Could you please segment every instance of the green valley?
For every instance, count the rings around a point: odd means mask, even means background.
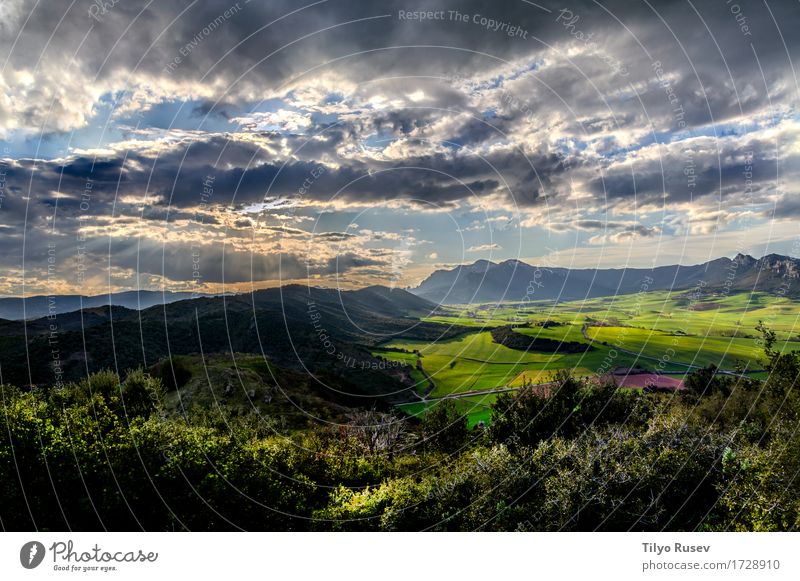
[[[396,339],[383,343],[375,355],[412,366],[423,402],[401,405],[407,413],[422,414],[440,398],[458,398],[458,406],[468,414],[471,424],[488,420],[484,398],[531,384],[547,384],[563,369],[580,378],[601,378],[619,369],[667,374],[680,380],[691,370],[711,366],[728,373],[745,372],[756,378],[763,378],[763,344],[756,329],[761,321],[775,331],[780,351],[800,350],[800,309],[795,301],[761,292],[724,294],[654,291],[650,292],[565,302],[545,301],[475,305],[441,306],[434,315],[424,318],[425,322],[441,324],[444,331],[454,325],[467,330],[459,336],[436,341]],[[532,337],[587,345],[593,347],[582,354],[512,349],[493,341],[490,330],[510,325],[515,331]],[[434,388],[429,390],[427,376],[433,381]]]

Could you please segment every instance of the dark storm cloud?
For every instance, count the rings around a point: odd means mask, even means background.
[[[781,119],[796,119],[797,87],[794,74],[800,13],[795,3],[736,0],[747,29],[725,3],[575,1],[566,6],[545,1],[550,13],[524,2],[328,0],[306,9],[290,0],[238,3],[227,0],[122,0],[94,19],[90,0],[71,3],[7,0],[8,21],[0,29],[0,57],[9,62],[0,79],[0,132],[24,129],[68,141],[70,130],[115,121],[109,105],[133,99],[129,115],[160,101],[189,104],[188,116],[230,119],[252,110],[249,136],[194,133],[125,152],[99,143],[99,155],[77,154],[61,160],[17,160],[7,165],[3,204],[4,269],[39,268],[51,241],[74,247],[83,215],[95,219],[114,217],[117,225],[194,219],[197,206],[241,208],[267,199],[301,197],[310,204],[339,200],[368,204],[402,200],[424,205],[479,204],[490,195],[523,209],[570,207],[573,182],[593,196],[581,202],[581,210],[635,200],[682,203],[713,195],[746,203],[763,203],[768,194],[780,193],[774,215],[795,218],[800,159],[784,150],[796,135],[758,137]],[[186,244],[133,239],[113,249],[118,268],[191,280],[191,257]],[[256,279],[307,275],[307,263],[296,255],[258,257],[252,268],[250,253],[227,249],[224,266],[208,271],[207,281]],[[585,231],[611,230],[619,235],[652,236],[659,230],[620,221],[579,220],[572,226]],[[294,127],[258,132],[257,113],[281,107],[309,122]],[[313,266],[315,274],[378,266],[373,259],[345,253],[335,265],[328,258]],[[707,135],[709,143],[688,154],[673,143],[657,157],[641,146],[654,141],[681,141],[692,135]],[[400,11],[460,11],[467,22],[445,18],[424,23],[398,17]],[[481,25],[475,14],[521,28],[527,38],[513,37]],[[752,136],[733,137],[713,124],[754,124]],[[205,253],[204,262],[223,261],[220,248]],[[290,79],[300,79],[293,91],[278,93],[278,89]],[[399,139],[392,157],[375,151]],[[302,89],[318,82],[325,86],[309,98]],[[328,94],[347,93],[339,111]],[[104,249],[99,244],[88,259],[102,263]],[[384,108],[370,108],[370,97],[386,97]],[[204,181],[213,177],[213,196],[204,198]],[[754,157],[748,178],[743,175],[747,151]],[[124,138],[143,141],[151,137],[130,130]],[[551,135],[570,137],[564,145],[547,143]],[[252,222],[236,217],[234,227],[249,228]],[[220,225],[216,217],[205,215],[206,225]],[[26,257],[21,256],[22,233],[26,233]],[[278,95],[283,104],[261,106]],[[325,171],[304,187],[321,165]],[[360,146],[370,155],[351,154]]]
[[[193,246],[186,244],[163,245],[154,240],[139,241],[127,240],[115,240],[111,245],[110,264],[114,267],[133,270],[142,275],[162,276],[173,281],[192,281],[195,271],[204,283],[225,283],[232,284],[267,280],[300,279],[316,275],[321,276],[346,273],[356,268],[374,266],[383,264],[369,257],[346,253],[317,262],[295,253],[277,253],[265,255],[240,251],[222,245],[202,246]]]
[[[796,219],[796,218],[800,217],[800,195],[799,197],[795,191],[792,194],[786,195],[781,198],[772,206],[763,212],[764,217],[781,219],[792,218]]]
[[[475,50],[504,55],[525,52],[524,44],[504,42],[502,36],[473,26],[439,22],[423,23],[398,20],[398,10],[445,9],[487,13],[486,4],[479,2],[438,3],[421,2],[411,6],[406,2],[328,1],[301,11],[303,5],[288,0],[250,3],[215,0],[200,2],[127,0],[116,4],[97,21],[87,14],[92,2],[85,0],[59,8],[31,1],[21,2],[20,13],[32,13],[13,55],[15,59],[51,58],[60,53],[77,54],[88,71],[101,77],[119,70],[161,73],[165,65],[190,44],[189,54],[172,73],[176,78],[197,78],[209,72],[215,77],[223,75],[232,81],[253,67],[252,75],[278,83],[326,60],[369,49],[382,49],[388,46],[429,44],[433,35],[442,46],[464,47],[470,45]],[[368,56],[367,63],[375,67],[391,62],[393,70],[432,71],[441,67],[436,63],[410,55],[405,66],[396,50],[394,54]],[[491,14],[533,29],[543,14],[518,3],[509,3],[505,8],[493,7]],[[472,58],[452,51],[444,58],[450,65]],[[293,48],[280,50],[305,35],[312,35]],[[54,32],[55,40],[48,45],[47,41]],[[222,57],[224,63],[211,70]],[[368,78],[374,70],[363,70]]]
[[[387,200],[409,200],[427,209],[466,199],[479,205],[484,196],[500,192],[512,203],[518,190],[535,202],[531,163],[550,180],[560,162],[547,156],[532,159],[500,152],[482,158],[475,155],[435,154],[396,161],[357,161],[340,159],[338,168],[330,167],[297,199],[299,187],[321,166],[316,162],[288,159],[286,164],[269,162],[257,146],[223,138],[211,138],[205,142],[180,143],[156,156],[136,151],[105,158],[77,156],[66,161],[20,160],[6,168],[6,198],[1,212],[13,231],[4,232],[5,252],[0,263],[7,268],[20,266],[22,257],[22,238],[25,234],[25,256],[30,280],[44,276],[50,243],[57,246],[63,258],[58,261],[58,276],[74,282],[79,245],[86,247],[80,260],[97,268],[109,265],[121,271],[191,281],[193,247],[179,238],[183,224],[189,223],[188,231],[222,225],[214,214],[197,215],[195,210],[234,206],[240,209],[268,198],[281,197],[312,203],[324,203],[339,200],[362,203],[380,203]],[[308,264],[298,251],[284,253],[280,259],[222,246],[203,248],[203,281],[207,283],[286,279],[309,275],[323,276],[384,265],[376,257],[358,256],[343,248],[341,255]],[[312,235],[315,241],[335,245],[355,239],[351,233],[327,232]],[[280,235],[302,241],[309,236],[304,230],[266,226]],[[94,244],[81,242],[80,229],[99,223],[107,226],[87,236]],[[253,221],[241,217],[230,220],[235,228],[252,229]],[[213,193],[205,198],[203,192],[211,177]],[[497,175],[491,167],[501,168]]]
[[[97,160],[83,157],[74,159],[73,161],[56,169],[63,177],[72,178],[79,178],[83,180],[90,179],[104,181],[116,181],[122,178],[123,159],[119,158],[106,160]]]
[[[355,238],[355,235],[347,233],[341,232],[325,232],[321,233],[314,233],[314,236],[319,239],[335,241],[341,241]]]
[[[19,2],[18,14],[32,12],[9,59],[19,69],[38,65],[42,70],[70,59],[70,76],[82,81],[79,72],[91,79],[124,78],[128,83],[185,81],[205,89],[215,85],[223,106],[208,98],[193,108],[195,113],[229,115],[226,105],[231,97],[266,95],[287,79],[323,62],[335,62],[305,79],[312,82],[320,73],[332,72],[355,82],[408,75],[435,75],[445,82],[390,80],[383,85],[390,95],[423,86],[433,109],[390,110],[370,117],[375,129],[406,134],[440,115],[435,107],[465,108],[464,94],[451,89],[448,79],[454,75],[473,76],[501,69],[504,60],[534,59],[548,51],[547,44],[566,50],[584,47],[579,35],[591,34],[598,47],[627,63],[629,77],[613,76],[602,59],[590,56],[569,63],[566,59],[517,81],[518,97],[535,96],[524,112],[507,108],[494,122],[502,132],[518,126],[524,114],[544,117],[561,110],[571,120],[575,136],[596,135],[618,128],[677,130],[675,107],[681,107],[680,119],[692,127],[759,112],[792,101],[796,90],[789,72],[790,56],[797,56],[797,43],[792,41],[800,16],[781,2],[768,7],[758,2],[739,2],[749,28],[744,33],[725,3],[692,7],[683,2],[660,2],[652,8],[643,3],[609,2],[602,8],[589,1],[570,3],[565,14],[561,5],[548,4],[549,14],[521,1],[490,5],[484,2],[346,2],[331,0],[290,15],[260,32],[259,28],[300,7],[287,1],[238,5],[227,0],[146,3],[142,0],[119,2],[96,22],[87,12],[91,2],[76,2],[67,13],[30,2]],[[493,129],[474,118],[441,138],[469,147],[493,139]],[[516,25],[529,32],[528,39],[512,38],[471,21],[475,14]],[[307,156],[320,155],[353,134],[342,128],[330,130],[328,142],[310,141],[305,147]],[[421,23],[399,18],[400,10],[444,10],[446,19]],[[606,90],[644,82],[637,95],[605,104]],[[29,99],[31,120],[53,103]],[[467,23],[451,20],[446,12],[455,9],[470,16]],[[189,46],[188,53],[173,71],[163,68]],[[391,16],[335,27],[341,23],[385,14]],[[522,199],[536,200],[541,194],[535,185]],[[657,85],[655,62],[663,77],[664,86]],[[209,141],[209,165],[218,151]],[[355,57],[336,61],[337,56],[358,53]],[[290,45],[313,31],[324,31]],[[53,99],[75,98],[68,92]],[[242,167],[246,159],[228,161]],[[241,145],[235,151],[248,154]],[[4,42],[10,49],[11,35]]]
[[[593,193],[599,198],[607,199],[613,204],[621,200],[636,199],[641,202],[650,202],[663,199],[667,202],[688,202],[704,196],[717,195],[721,199],[731,198],[740,203],[760,203],[764,201],[763,194],[777,190],[776,176],[795,185],[800,179],[800,157],[789,153],[776,157],[775,144],[745,136],[740,140],[706,139],[704,146],[688,145],[683,148],[674,144],[645,160],[633,162],[628,166],[618,168],[592,180],[589,185]]]
[[[623,227],[625,225],[615,222],[606,222],[599,220],[580,220],[575,222],[575,225],[578,229],[591,231],[594,230],[615,229]]]
[[[93,210],[97,213],[125,195],[143,199],[145,194],[175,209],[194,207],[201,203],[204,183],[210,176],[213,180],[213,197],[204,201],[215,204],[250,204],[271,197],[297,196],[304,183],[321,167],[319,162],[292,157],[282,161],[274,161],[256,144],[219,137],[211,137],[178,144],[157,156],[134,152],[120,153],[114,158],[76,157],[65,163],[24,160],[9,170],[7,180],[10,187],[32,192],[35,200],[47,192],[58,192],[66,196],[65,207],[81,203],[80,195],[90,181]],[[501,150],[478,156],[465,149],[449,154],[435,153],[394,160],[335,159],[340,167],[326,167],[311,186],[303,189],[303,200],[326,202],[336,199],[363,203],[409,199],[432,203],[449,202],[465,199],[476,202],[488,194],[501,193],[512,203],[527,205],[537,203],[543,190],[548,190],[568,166],[561,156],[552,153],[524,155],[515,151]],[[336,154],[328,147],[327,151],[331,158]]]
[[[797,56],[797,43],[791,42],[800,22],[800,11],[788,3],[737,2],[749,28],[743,31],[726,3],[703,3],[691,6],[684,2],[633,3],[620,0],[599,5],[587,0],[562,5],[544,2],[550,13],[520,1],[488,4],[484,1],[330,1],[305,9],[293,1],[258,2],[135,0],[118,2],[97,20],[89,16],[89,0],[66,5],[19,0],[14,4],[21,35],[9,56],[12,67],[46,69],[49,65],[100,81],[123,78],[134,84],[140,77],[218,86],[219,99],[264,93],[324,62],[336,63],[315,70],[307,79],[332,71],[358,83],[380,76],[473,74],[498,69],[504,61],[543,54],[549,45],[578,48],[589,33],[598,46],[626,64],[631,74],[620,82],[654,76],[652,65],[655,60],[676,77],[670,81],[690,124],[703,124],[758,110],[765,106],[768,87],[773,104],[789,99],[796,88],[787,83],[789,58]],[[555,93],[576,107],[598,96],[592,86],[578,72],[550,80]],[[519,27],[527,32],[527,38],[512,38],[472,20],[476,15]],[[664,96],[652,90],[643,96],[644,108],[665,119]],[[443,11],[444,19],[422,22],[399,18],[400,11]],[[31,119],[44,115],[51,102],[38,103],[33,99],[26,110]],[[13,29],[0,34],[7,53],[16,36]],[[449,19],[448,9],[468,15],[468,22]],[[620,113],[623,117],[642,107],[635,99]],[[167,66],[178,56],[181,60],[172,70]],[[70,95],[55,96],[55,100],[69,100]]]

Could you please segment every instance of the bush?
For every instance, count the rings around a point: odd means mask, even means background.
[[[492,407],[492,421],[489,428],[489,434],[492,442],[505,444],[513,448],[519,445],[535,446],[541,441],[555,436],[568,437],[576,436],[590,426],[599,426],[614,423],[624,423],[634,426],[641,425],[653,414],[653,406],[638,393],[625,390],[618,390],[614,385],[592,386],[585,382],[574,378],[567,372],[558,372],[554,382],[556,386],[546,395],[538,386],[529,386],[512,395],[502,393]]]
[[[162,413],[163,387],[160,380],[137,369],[122,382],[112,371],[94,374],[79,383],[48,390],[0,387],[0,522],[5,530],[481,530],[614,530],[792,530],[800,527],[800,391],[794,388],[798,355],[773,352],[769,343],[767,365],[772,374],[765,384],[736,378],[727,396],[720,388],[696,397],[643,395],[610,386],[593,386],[562,374],[551,394],[528,388],[498,398],[490,428],[471,441],[465,418],[451,399],[434,405],[419,425],[364,409],[352,424],[275,433],[278,417],[234,416],[215,410],[185,417],[170,417]]]
[[[459,412],[454,401],[446,399],[437,402],[427,411],[422,421],[422,433],[426,447],[450,453],[454,453],[465,445],[469,434],[467,417]]]
[[[129,418],[138,416],[147,417],[153,412],[164,410],[164,389],[160,379],[149,376],[139,369],[130,373],[123,384],[121,389],[125,415]]]
[[[186,385],[192,376],[192,372],[184,359],[178,356],[173,357],[162,360],[151,368],[151,375],[160,379],[165,389],[169,392],[174,391]]]

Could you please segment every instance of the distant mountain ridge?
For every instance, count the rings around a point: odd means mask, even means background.
[[[449,270],[437,270],[416,287],[408,290],[413,294],[436,303],[447,304],[531,300],[574,300],[658,290],[686,290],[697,287],[709,290],[778,292],[786,296],[800,296],[800,259],[776,254],[770,254],[758,259],[748,255],[738,254],[732,259],[724,257],[695,265],[674,265],[651,268],[604,268],[575,269],[533,266],[517,260],[509,260],[497,263],[481,259],[470,265],[461,265]]]
[[[41,295],[22,298],[18,297],[0,298],[0,319],[12,320],[35,319],[51,315],[59,315],[84,309],[107,306],[119,306],[137,310],[198,297],[190,292],[153,291],[141,290],[102,294],[93,296],[73,295],[55,295],[51,296]]]

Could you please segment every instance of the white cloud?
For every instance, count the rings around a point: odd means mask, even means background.
[[[491,244],[486,244],[471,246],[467,248],[467,252],[472,252],[476,253],[489,251],[502,250],[502,248],[499,244],[495,243],[489,243]]]

